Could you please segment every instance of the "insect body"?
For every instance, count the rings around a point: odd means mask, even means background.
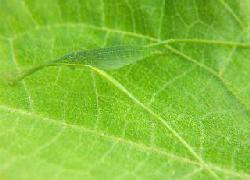
[[[95,67],[104,70],[111,70],[118,69],[124,66],[135,63],[137,61],[144,59],[149,56],[156,53],[155,49],[150,46],[114,46],[116,47],[111,47],[94,49],[78,51],[71,53],[65,55],[55,60],[47,62],[43,64],[35,66],[27,70],[22,72],[11,80],[9,84],[14,84],[19,81],[32,74],[44,68],[49,66],[70,65],[86,65]]]
[[[139,60],[143,59],[150,55],[150,49],[145,47],[133,46],[118,46],[114,47],[111,47],[95,49],[82,51],[79,51],[68,54],[62,57],[55,61],[57,63],[76,64],[80,64],[93,66],[104,70],[111,70],[120,68],[126,65],[128,65],[134,63]]]

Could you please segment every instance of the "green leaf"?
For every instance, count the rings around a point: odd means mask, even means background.
[[[67,1],[45,0],[0,0],[0,75],[0,179],[165,179],[250,179],[250,173],[250,133],[249,129],[250,103],[250,56],[250,4],[249,0],[236,1],[232,0],[177,0],[75,0]],[[123,45],[139,46],[162,42],[162,48],[166,53],[150,57],[119,68],[104,70],[94,66],[72,69],[62,66],[48,67],[23,80],[15,86],[8,86],[5,82],[8,74],[19,73],[23,70],[63,56],[68,53],[84,49],[106,48]]]

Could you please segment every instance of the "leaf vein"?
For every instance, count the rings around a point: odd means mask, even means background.
[[[169,152],[161,148],[157,147],[153,147],[133,141],[103,133],[103,132],[95,130],[82,126],[70,124],[59,120],[48,117],[46,117],[40,114],[32,112],[28,112],[28,111],[17,108],[10,107],[5,105],[0,105],[0,110],[5,111],[3,112],[15,113],[21,115],[21,116],[32,117],[40,119],[46,123],[49,123],[58,126],[62,126],[66,128],[64,129],[70,128],[76,131],[78,131],[96,135],[96,136],[101,137],[108,140],[117,142],[129,145],[138,149],[145,152],[154,153],[174,159],[178,161],[182,162],[199,166],[201,166],[202,165],[198,162],[194,161]],[[250,175],[243,172],[239,172],[212,164],[208,164],[211,168],[220,172],[244,178],[248,177],[249,179]]]

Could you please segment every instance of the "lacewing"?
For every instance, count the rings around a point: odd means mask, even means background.
[[[19,81],[46,67],[53,66],[58,66],[62,65],[71,66],[92,66],[104,70],[111,70],[118,69],[124,66],[132,64],[138,61],[146,58],[154,54],[160,53],[154,47],[159,44],[152,44],[154,45],[142,46],[129,46],[129,45],[109,47],[101,48],[86,50],[76,51],[65,55],[55,60],[49,61],[43,64],[36,65],[27,70],[22,71],[17,75],[9,79],[9,84],[12,85],[16,84]]]

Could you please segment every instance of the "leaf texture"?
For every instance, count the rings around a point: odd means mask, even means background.
[[[0,0],[0,73],[2,78],[8,72],[19,72],[34,65],[44,63],[80,49],[91,49],[112,47],[122,45],[141,46],[146,44],[166,42],[162,47],[167,53],[146,58],[128,65],[106,70],[91,66],[74,70],[61,66],[48,67],[26,78],[12,88],[0,81],[0,179],[162,179],[250,179],[249,113],[250,105],[250,61],[249,57],[250,29],[250,0],[218,0],[177,0],[83,0],[62,1],[50,0],[24,0],[20,1],[10,0]]]

